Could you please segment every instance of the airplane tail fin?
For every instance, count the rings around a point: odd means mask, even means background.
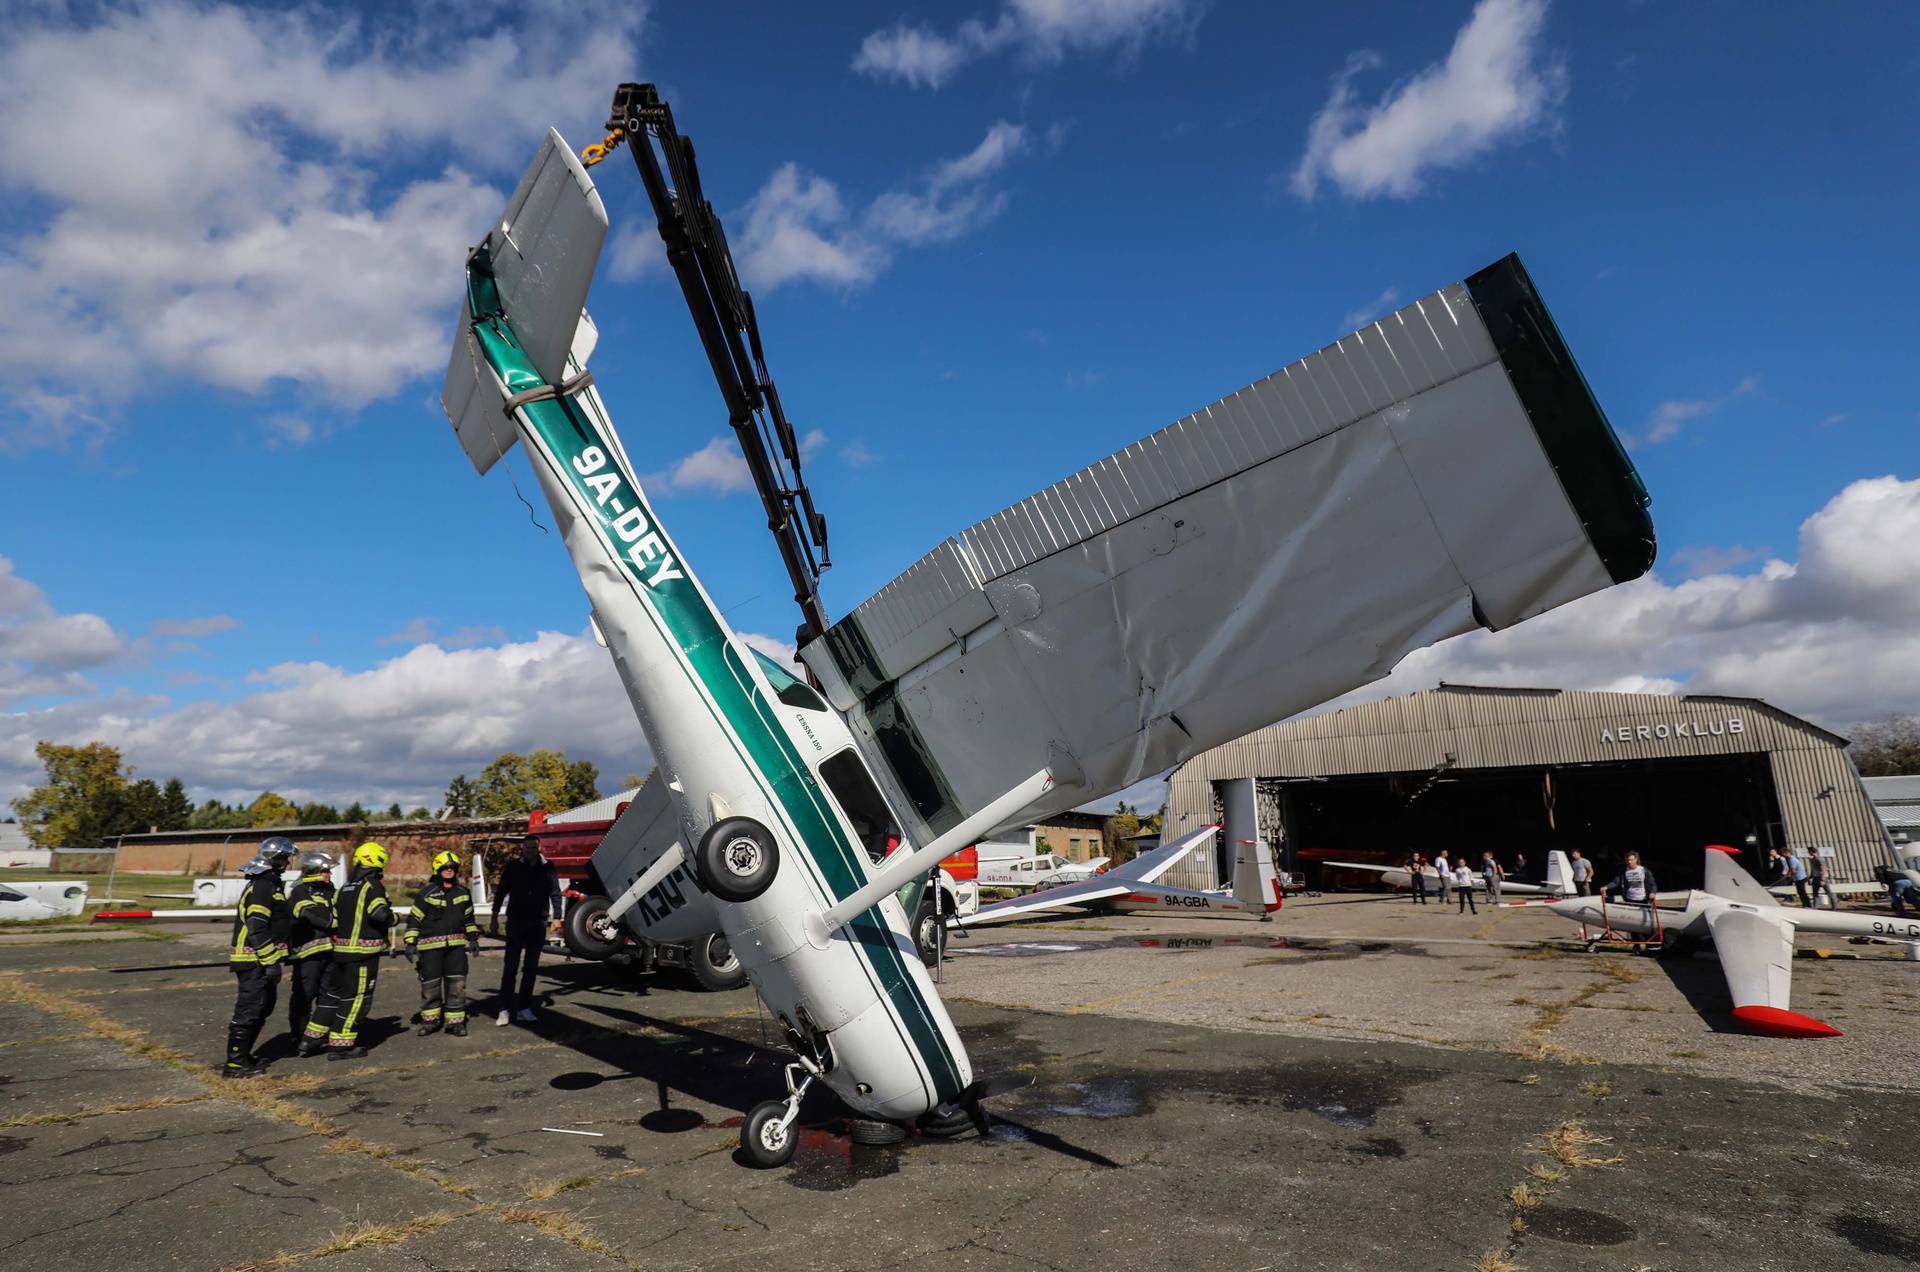
[[[596,334],[583,309],[608,224],[605,209],[584,167],[558,132],[552,130],[527,169],[499,222],[469,258],[466,296],[461,301],[449,367],[440,400],[463,450],[482,475],[518,440],[512,413],[502,409],[500,389],[474,343],[475,323],[511,314],[511,335],[546,384],[559,385],[569,377],[569,365],[583,369]]]
[[[1569,858],[1564,851],[1556,850],[1549,851],[1545,883],[1549,891],[1555,895],[1571,895],[1575,891]]]
[[[1721,845],[1707,845],[1705,852],[1703,890],[1714,896],[1760,907],[1777,907],[1780,903],[1757,880],[1734,860],[1737,849]]]
[[[1262,839],[1236,845],[1233,895],[1248,906],[1269,913],[1282,908],[1283,896],[1269,845]]]

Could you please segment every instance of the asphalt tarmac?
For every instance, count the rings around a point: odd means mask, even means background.
[[[1919,1263],[1920,965],[1886,957],[1799,961],[1795,1003],[1846,1028],[1843,1039],[1783,1043],[1728,1033],[1716,965],[1583,952],[1538,913],[1463,918],[1398,902],[1333,899],[1287,908],[1276,922],[1123,919],[984,930],[956,944],[943,983],[978,1072],[1028,1074],[1034,1085],[996,1101],[992,1138],[855,1148],[830,1102],[810,1100],[794,1165],[758,1173],[735,1161],[739,1118],[781,1087],[780,1061],[750,993],[714,995],[588,963],[549,962],[539,1025],[498,1029],[482,1014],[465,1040],[405,1030],[418,994],[404,961],[385,966],[364,1061],[277,1060],[267,1078],[231,1083],[212,1077],[233,995],[218,935],[73,943],[53,931],[0,944],[0,1265],[23,1269],[300,1267],[318,1269],[1026,1268],[1703,1269],[1892,1269]],[[478,960],[476,987],[498,976],[498,956]]]

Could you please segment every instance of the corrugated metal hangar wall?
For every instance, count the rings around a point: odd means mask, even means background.
[[[1171,838],[1215,819],[1217,780],[1261,778],[1263,834],[1279,848],[1282,835],[1278,806],[1293,784],[1354,777],[1392,777],[1418,791],[1421,777],[1468,782],[1476,772],[1543,773],[1549,794],[1553,770],[1605,766],[1629,792],[1636,773],[1669,781],[1680,760],[1734,756],[1763,757],[1776,812],[1754,828],[1761,848],[1833,847],[1838,878],[1863,881],[1889,860],[1884,833],[1844,748],[1846,740],[1757,699],[1460,686],[1444,686],[1271,726],[1200,755],[1175,770],[1170,785],[1166,835]],[[1167,880],[1186,886],[1212,886],[1213,863],[1196,855]],[[1378,851],[1403,852],[1407,844],[1379,843]],[[1521,844],[1529,853],[1548,845]]]

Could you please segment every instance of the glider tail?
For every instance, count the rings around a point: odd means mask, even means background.
[[[1777,908],[1779,903],[1757,880],[1733,859],[1738,850],[1721,845],[1708,845],[1706,849],[1702,890],[1716,897],[1762,908]]]
[[[1546,878],[1548,892],[1559,897],[1573,895],[1575,891],[1569,859],[1564,851],[1556,850],[1549,851]]]
[[[1264,840],[1253,840],[1236,845],[1233,895],[1249,907],[1269,914],[1281,908],[1283,898],[1270,847]]]

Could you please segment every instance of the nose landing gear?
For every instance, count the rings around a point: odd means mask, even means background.
[[[801,1102],[818,1072],[804,1060],[785,1066],[785,1076],[789,1094],[786,1098],[764,1101],[753,1108],[741,1127],[741,1152],[752,1166],[763,1169],[779,1167],[792,1159],[798,1142],[798,1134],[795,1125]]]

